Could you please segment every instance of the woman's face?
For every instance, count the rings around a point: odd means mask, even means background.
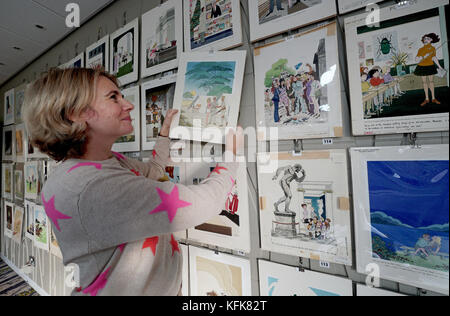
[[[430,44],[432,41],[433,40],[429,37],[424,37],[423,42],[425,44]]]
[[[116,85],[110,80],[102,76],[98,81],[95,100],[92,102],[87,121],[90,134],[111,139],[127,135],[133,132],[133,127],[130,113],[134,108],[133,104],[124,99],[122,94]]]

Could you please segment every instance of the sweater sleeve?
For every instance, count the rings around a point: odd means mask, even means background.
[[[91,251],[96,251],[147,238],[181,231],[202,224],[220,213],[234,184],[238,165],[237,163],[218,164],[216,168],[202,184],[194,186],[185,186],[168,182],[158,182],[142,176],[136,176],[123,168],[114,168],[98,171],[98,175],[88,184],[80,194],[78,207],[81,220],[92,245]]]

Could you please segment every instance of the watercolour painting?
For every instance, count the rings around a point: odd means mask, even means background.
[[[183,18],[182,1],[178,0],[170,0],[149,11],[142,16],[141,62],[141,76],[145,77],[173,69],[178,67],[178,61],[179,57],[183,51],[183,27],[182,22]]]
[[[117,77],[121,86],[123,86],[134,82],[138,80],[139,50],[139,20],[137,18],[113,33],[110,37],[110,72]]]
[[[256,113],[259,140],[274,140],[337,137],[343,137],[343,129],[341,105],[341,82],[339,59],[337,51],[337,33],[336,22],[303,33],[299,33],[288,40],[281,40],[255,49],[255,80],[257,109]],[[269,128],[277,128],[277,135],[267,133]]]
[[[252,43],[294,29],[327,19],[336,15],[337,13],[335,1],[323,0],[254,0],[249,2],[250,35]]]
[[[449,290],[449,214],[448,210],[449,200],[449,145],[425,145],[419,148],[405,147],[351,148],[354,200],[356,237],[357,271],[364,274],[368,265],[378,264],[381,278],[448,294]]]
[[[260,296],[311,296],[326,297],[353,296],[353,289],[352,280],[321,273],[310,271],[299,271],[299,267],[293,267],[263,260],[258,260],[259,269],[260,291]]]
[[[202,141],[219,144],[224,143],[225,127],[236,128],[239,112],[246,57],[246,51],[231,51],[227,52],[205,53],[200,52],[187,54],[182,54],[176,87],[173,108],[180,111],[175,117],[171,127],[171,138],[187,140]]]
[[[352,265],[352,242],[351,235],[348,174],[347,169],[347,154],[345,150],[325,150],[321,151],[305,151],[299,156],[286,152],[265,154],[261,152],[258,156],[258,173],[260,216],[261,248],[264,250],[329,262],[348,265]]]
[[[189,246],[190,291],[191,296],[251,296],[251,283],[250,262],[246,259],[222,253],[218,253],[207,249]]]
[[[449,131],[449,53],[448,49],[445,6],[449,1],[439,0],[435,1],[422,1],[397,9],[396,5],[380,9],[382,19],[378,25],[367,25],[365,13],[345,20],[345,26],[347,42],[347,53],[349,73],[353,130],[353,135],[371,135],[439,131]]]
[[[212,50],[217,51],[234,48],[241,45],[243,41],[241,27],[240,0],[184,0],[184,15],[185,27],[184,25],[185,49],[186,52]]]

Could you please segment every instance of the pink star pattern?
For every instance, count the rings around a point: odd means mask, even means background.
[[[220,175],[220,173],[221,175],[220,170],[224,170],[227,171],[228,169],[224,167],[221,167],[217,164],[215,168],[211,173],[216,173]]]
[[[85,163],[79,163],[74,166],[67,171],[67,173],[69,173],[74,170],[81,167],[85,167],[92,166],[99,170],[103,169],[102,168],[102,165],[99,163],[83,162]]]
[[[125,243],[123,244],[118,247],[121,252],[123,252],[125,247],[127,244]]]
[[[126,160],[126,157],[125,156],[121,154],[116,152],[112,152],[113,155],[119,160]]]
[[[177,250],[180,254],[180,251],[178,243],[175,239],[173,235],[172,233],[171,238],[171,239],[170,243],[172,247],[172,257]]]
[[[155,254],[156,256],[156,251],[157,245],[159,241],[159,237],[156,236],[156,237],[147,238],[144,243],[142,249],[150,248],[152,251],[154,256]]]
[[[57,230],[61,232],[61,229],[59,225],[59,220],[72,219],[72,217],[66,215],[56,210],[55,205],[55,196],[54,196],[48,201],[45,200],[44,194],[41,194],[42,201],[44,205],[44,208],[48,217],[51,219],[57,229]]]
[[[155,158],[157,154],[155,150],[153,150],[152,153],[153,158]]]
[[[169,221],[171,224],[178,210],[178,209],[186,207],[192,205],[192,204],[182,200],[180,200],[178,187],[175,185],[171,193],[169,194],[165,193],[162,189],[156,188],[156,189],[161,200],[161,204],[148,214],[153,214],[161,212],[166,211],[168,215]]]
[[[136,176],[140,176],[140,172],[133,169],[129,170],[134,173]]]
[[[106,285],[108,281],[107,278],[107,276],[111,268],[109,268],[99,276],[89,287],[84,290],[83,291],[84,294],[89,294],[92,296],[97,296],[99,291],[105,288]]]

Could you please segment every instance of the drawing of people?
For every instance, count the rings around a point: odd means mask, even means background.
[[[286,110],[288,118],[290,115],[290,101],[287,92],[286,81],[283,77],[280,81],[279,95],[280,99],[280,103]]]
[[[207,98],[207,107],[206,111],[205,126],[207,127],[209,124],[209,120],[211,115],[212,109],[212,105],[211,98]]]
[[[283,191],[285,196],[280,199],[279,201],[274,204],[275,212],[280,212],[278,208],[280,204],[285,203],[285,213],[296,214],[296,213],[290,210],[290,203],[292,198],[291,185],[293,181],[300,183],[304,181],[306,177],[306,172],[300,164],[297,164],[293,166],[282,167],[278,169],[275,175],[272,180],[276,182],[282,173],[283,175],[279,183]],[[300,172],[303,175],[299,176]]]
[[[280,121],[279,110],[280,97],[279,84],[278,79],[273,79],[272,92],[272,96],[273,94],[272,100],[274,104],[274,122],[277,123]]]
[[[305,101],[303,97],[305,88],[299,74],[295,77],[294,78],[294,82],[292,86],[293,87],[295,99],[294,104],[294,108],[295,114],[297,114],[301,111],[303,113],[307,113],[307,107]]]
[[[424,234],[417,242],[415,246],[415,251],[416,249],[415,255],[426,256],[424,257],[429,257],[429,255],[426,250],[427,246],[428,248],[430,244],[430,235],[428,234]]]
[[[428,252],[426,253],[437,255],[439,252],[441,248],[441,237],[435,236],[433,236],[429,245],[424,249]]]
[[[217,4],[218,0],[215,0],[217,1],[213,3],[212,7],[211,14],[213,18],[216,18],[222,15],[222,12],[220,6]]]
[[[431,90],[431,102],[435,104],[442,104],[436,99],[435,92],[434,76],[438,73],[438,69],[445,71],[441,66],[437,57],[436,52],[436,48],[432,45],[441,41],[438,35],[434,33],[423,35],[422,42],[425,45],[421,48],[420,48],[417,54],[416,61],[419,63],[414,72],[416,76],[422,77],[422,80],[425,93],[425,100],[421,104],[422,107],[427,105],[430,101],[429,96],[429,90]]]
[[[273,12],[275,8],[275,0],[270,0],[270,6],[269,11],[266,15],[265,17],[266,17],[270,16]],[[276,0],[277,11],[282,11],[284,10],[282,6],[281,0]]]

